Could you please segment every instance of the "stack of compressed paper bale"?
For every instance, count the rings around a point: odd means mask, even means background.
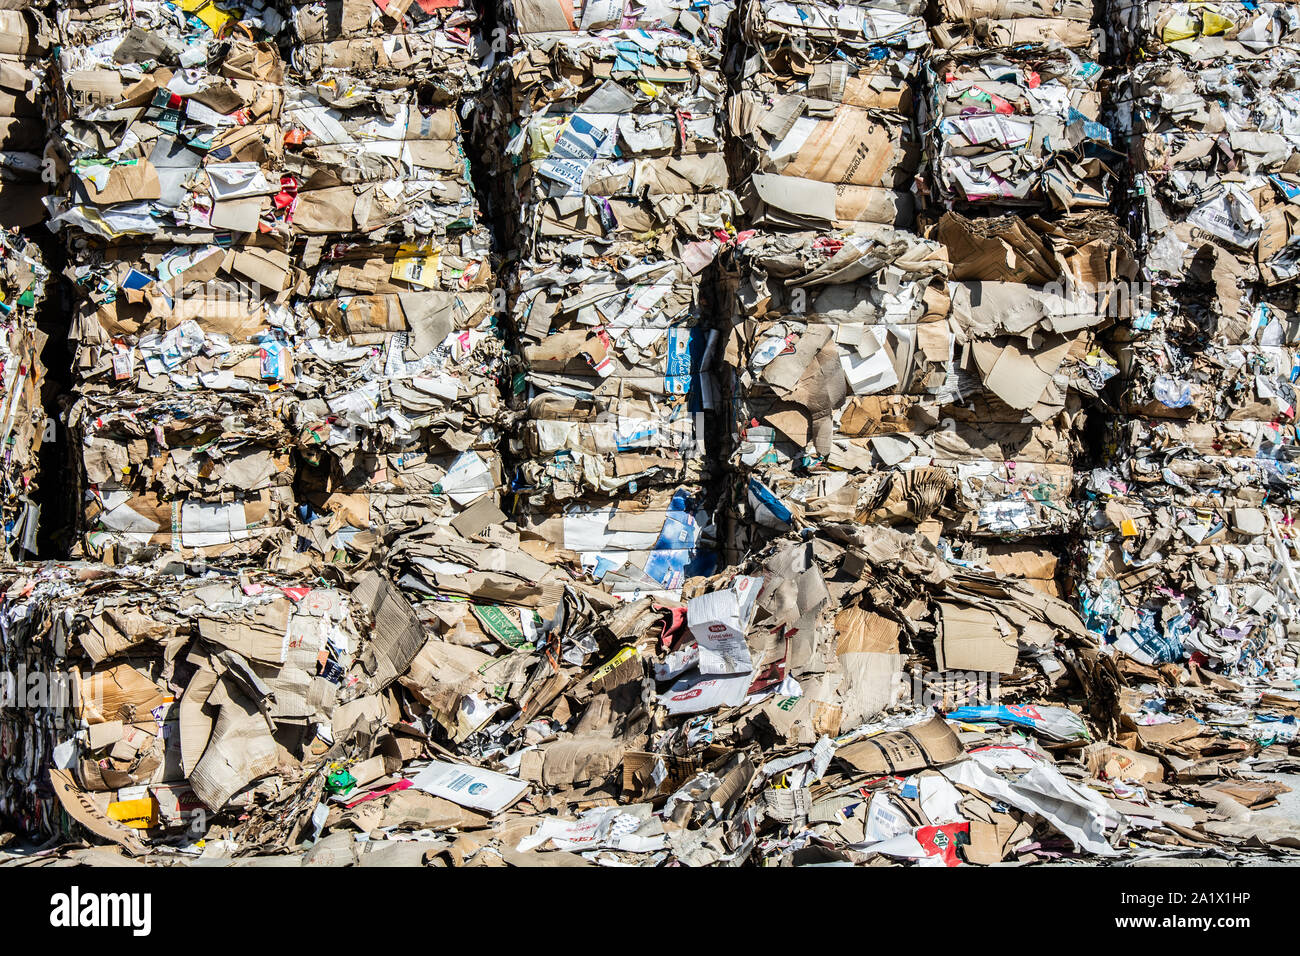
[[[1116,330],[1118,409],[1108,425],[1106,453],[1086,480],[1079,585],[1089,626],[1140,669],[1201,666],[1238,678],[1266,678],[1297,663],[1292,621],[1299,592],[1293,527],[1300,484],[1295,458],[1296,379],[1300,374],[1296,260],[1300,158],[1295,79],[1300,53],[1293,6],[1282,4],[1201,4],[1145,2],[1115,4],[1110,13],[1116,42],[1132,59],[1123,102],[1131,136],[1133,223],[1144,283],[1135,316]]]
[[[909,420],[908,395],[921,392],[932,375],[917,332],[943,326],[947,309],[943,250],[911,233],[914,220],[913,180],[921,157],[914,115],[928,38],[921,3],[793,3],[752,1],[744,5],[738,88],[730,103],[730,123],[746,216],[735,247],[736,294],[728,364],[736,370],[730,391],[735,431],[733,462],[738,477],[728,529],[732,553],[738,556],[766,536],[824,520],[863,519],[912,491],[914,475],[894,483],[893,428],[879,429],[882,417],[896,424]]]
[[[503,479],[498,451],[504,413],[499,384],[504,342],[496,329],[489,241],[476,201],[461,118],[479,84],[476,16],[470,4],[434,2],[381,6],[366,0],[344,0],[293,7],[290,15],[293,37],[284,92],[284,178],[291,192],[292,263],[302,271],[291,295],[300,372],[293,426],[300,454],[299,489],[303,536],[324,559],[351,564],[377,557],[375,550],[403,531],[457,515],[479,502],[495,505]]]
[[[272,40],[282,21],[272,8],[228,8],[207,0],[180,3],[73,4],[57,10],[58,53],[51,67],[60,192],[50,198],[50,227],[62,234],[68,253],[66,272],[77,301],[69,332],[76,351],[73,390],[79,399],[68,415],[74,471],[84,493],[78,526],[83,554],[116,562],[168,550],[224,561],[248,560],[289,547],[293,474],[285,388],[294,381],[292,316],[284,307],[290,285],[288,194],[281,176],[283,66]]]
[[[3,500],[0,509],[4,527],[4,553],[8,561],[37,553],[36,535],[41,509],[35,494],[41,448],[46,436],[47,424],[42,392],[46,372],[41,357],[47,335],[36,326],[36,314],[46,295],[49,274],[38,247],[11,232],[0,231],[0,383],[0,449],[3,453]]]
[[[954,405],[975,416],[952,430],[974,436],[955,462],[955,478],[965,506],[952,524],[948,546],[962,563],[1029,578],[1053,594],[1064,541],[1056,536],[1074,531],[1074,467],[1086,424],[1085,411],[1117,369],[1096,336],[1129,304],[1114,288],[1132,276],[1130,246],[1118,219],[1108,208],[1124,156],[1115,149],[1106,109],[1107,73],[1098,59],[1101,47],[1093,3],[1017,4],[953,1],[938,4],[930,32],[935,46],[927,68],[928,236],[945,245],[950,263],[952,354],[960,376]]]
[[[43,161],[46,151],[46,128],[43,115],[46,95],[45,79],[50,36],[45,3],[28,0],[5,0],[0,5],[0,228],[31,227],[44,220],[45,211],[41,201],[51,186]]]
[[[497,66],[489,125],[503,164],[496,174],[506,251],[514,261],[508,282],[510,325],[522,368],[513,383],[515,409],[513,501],[523,543],[618,593],[678,592],[685,577],[709,567],[714,470],[704,455],[710,416],[719,412],[713,371],[721,352],[716,289],[710,278],[737,213],[724,152],[726,82],[721,71],[731,4],[671,2],[651,8],[591,1],[575,11],[569,3],[513,2],[501,14],[510,36],[508,53]]]

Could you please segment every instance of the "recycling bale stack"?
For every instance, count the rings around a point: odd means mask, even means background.
[[[37,314],[46,297],[49,274],[39,248],[16,233],[0,230],[0,403],[0,450],[3,454],[3,497],[0,501],[0,517],[3,521],[5,559],[10,561],[37,554],[37,533],[41,512],[37,491],[42,447],[47,436],[47,419],[43,398],[46,371],[41,358],[48,335],[37,327]]]
[[[259,854],[307,864],[600,865],[1018,864],[1188,853],[1240,858],[1286,849],[1295,832],[1258,816],[1286,787],[1255,772],[1295,769],[1294,425],[1300,320],[1291,265],[1293,47],[1286,8],[939,0],[844,3],[510,0],[484,15],[457,0],[354,0],[234,10],[208,0],[144,1],[57,13],[49,213],[66,251],[74,304],[76,473],[87,492],[80,561],[0,567],[0,819],[87,861],[86,837],[149,863],[210,865]],[[9,558],[31,551],[40,337],[32,317],[48,284],[33,246],[0,232]],[[1098,13],[1113,26],[1127,75],[1099,65]],[[1079,612],[1060,592],[1060,559],[1073,538]]]
[[[1120,366],[1104,456],[1085,481],[1078,588],[1089,625],[1137,673],[1169,679],[1204,668],[1257,689],[1298,661],[1294,617],[1299,587],[1293,526],[1300,478],[1295,461],[1296,379],[1300,374],[1296,205],[1300,190],[1300,136],[1294,125],[1300,45],[1292,6],[1278,4],[1119,3],[1111,9],[1111,27],[1131,61],[1126,92],[1131,128],[1131,224],[1139,250],[1143,284],[1134,317],[1114,331]]]
[[[735,293],[728,360],[733,436],[731,460],[735,477],[727,523],[729,553],[737,559],[767,538],[798,526],[870,514],[890,496],[890,469],[898,457],[873,455],[871,418],[907,421],[906,397],[927,378],[916,335],[917,323],[943,322],[947,309],[943,250],[911,233],[915,209],[914,180],[921,157],[914,115],[928,40],[921,2],[781,3],[752,0],[743,5],[735,92],[729,103],[732,154],[746,214],[735,247]],[[875,444],[891,441],[883,431]]]
[[[1075,523],[1074,462],[1081,452],[1087,411],[1115,370],[1115,361],[1101,346],[1098,335],[1127,304],[1113,289],[1132,274],[1130,242],[1110,206],[1124,156],[1114,145],[1107,108],[1108,74],[1099,60],[1102,47],[1093,3],[1013,4],[953,1],[934,7],[924,120],[928,169],[926,235],[944,245],[950,262],[950,321],[955,393],[952,432],[967,438],[954,466],[959,506],[945,525],[953,558],[968,566],[1026,578],[1050,593],[1059,594],[1058,570]]]
[[[1001,561],[1001,541],[1059,535],[1072,526],[1072,470],[1083,396],[1092,395],[1114,365],[1092,349],[1091,329],[1104,321],[1105,291],[1113,273],[1128,268],[1115,218],[1092,208],[1106,205],[1111,169],[1088,152],[1110,134],[1083,114],[1099,116],[1098,64],[1059,44],[1008,51],[989,39],[1029,26],[982,10],[948,9],[928,33],[920,8],[891,4],[830,8],[753,3],[744,16],[748,52],[732,117],[753,236],[744,231],[736,245],[741,268],[736,329],[726,357],[736,368],[737,470],[744,480],[733,551],[742,555],[757,524],[779,532],[832,512],[920,527],[946,540],[958,560]],[[1054,128],[1052,143],[1079,134],[1076,153],[1029,151],[1014,137],[995,148],[983,125]],[[847,217],[816,205],[817,194],[841,199],[857,190],[893,191],[888,206],[907,215]],[[1019,168],[1016,190],[963,190],[959,184],[1001,166]],[[1071,11],[1052,28],[1087,55],[1096,51],[1088,10],[1081,33]],[[929,176],[916,178],[922,151],[917,119],[928,134]],[[803,218],[775,216],[771,199],[784,195]],[[1050,581],[1055,561],[1039,549],[1030,563]],[[919,200],[926,239],[905,232]],[[1074,185],[1063,200],[1056,185],[1066,178]],[[839,135],[855,122],[863,135]]]
[[[1294,6],[1285,4],[1215,4],[1213,8],[1182,3],[1117,2],[1111,12],[1116,41],[1133,59],[1124,88],[1124,111],[1117,114],[1129,122],[1133,232],[1140,245],[1146,277],[1161,291],[1182,291],[1185,302],[1204,302],[1224,316],[1248,316],[1261,288],[1283,292],[1298,278],[1293,239],[1297,133],[1296,70],[1300,62],[1300,24],[1293,26]]]
[[[476,199],[462,118],[471,111],[480,81],[478,19],[470,3],[418,3],[383,9],[368,0],[344,0],[293,7],[289,14],[292,35],[284,97],[285,180],[291,193],[292,259],[301,277],[291,293],[300,370],[292,425],[299,453],[299,530],[305,546],[321,561],[352,566],[379,560],[384,547],[404,532],[435,522],[445,524],[476,504],[495,512],[504,476],[499,454],[504,412],[499,383],[505,343],[496,326],[490,240]]]
[[[52,113],[59,191],[50,198],[50,228],[61,235],[67,250],[66,274],[76,303],[68,331],[75,351],[72,407],[67,415],[73,475],[83,491],[78,518],[79,554],[118,563],[169,550],[221,561],[259,560],[292,547],[293,477],[285,388],[294,381],[292,316],[285,306],[290,285],[288,199],[281,176],[283,65],[272,39],[282,23],[274,9],[250,6],[239,15],[211,2],[186,2],[183,9],[169,4],[71,4],[57,11],[58,54],[51,65]]]
[[[742,552],[767,537],[829,521],[862,521],[894,525],[927,521],[944,506],[954,481],[932,460],[945,457],[941,444],[946,435],[943,386],[952,361],[948,344],[947,256],[941,244],[884,226],[877,230],[742,234],[736,250],[741,276],[737,289],[740,317],[732,344],[738,358],[738,444],[735,461],[743,484],[735,545]]]
[[[1294,376],[1300,360],[1295,343],[1265,345],[1148,331],[1125,349],[1121,412],[1111,421],[1104,462],[1089,472],[1083,482],[1084,539],[1079,588],[1090,627],[1145,669],[1192,663],[1232,676],[1266,679],[1276,668],[1296,666],[1295,635],[1291,632],[1298,586],[1293,530],[1299,477],[1294,459]],[[1288,327],[1261,304],[1261,331]]]
[[[591,2],[575,11],[569,3],[514,2],[500,11],[510,48],[497,59],[491,108],[483,113],[487,154],[498,156],[496,210],[509,260],[509,322],[520,369],[513,379],[512,506],[523,548],[615,593],[677,595],[685,578],[710,568],[715,548],[712,512],[717,475],[706,453],[713,416],[720,414],[714,369],[722,354],[714,260],[730,237],[737,211],[724,152],[726,81],[721,70],[732,3],[671,3],[651,8]]]
[[[46,96],[46,70],[51,34],[46,3],[28,0],[7,0],[0,9],[0,229],[26,228],[38,225],[46,217],[42,200],[52,185],[43,160],[46,154],[46,128],[43,114]]]
[[[35,241],[46,213],[42,200],[50,188],[51,173],[46,162],[46,78],[51,32],[46,3],[27,0],[10,0],[0,5],[0,334],[0,376],[3,420],[0,429],[0,448],[3,452],[3,500],[0,504],[0,515],[4,528],[4,555],[8,561],[35,555],[41,510],[37,486],[41,448],[47,433],[43,391],[46,373],[41,360],[48,334],[37,327],[38,316],[46,297],[48,272],[43,255]]]

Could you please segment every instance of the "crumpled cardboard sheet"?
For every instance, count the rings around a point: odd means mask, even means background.
[[[41,507],[32,497],[36,491],[40,457],[45,439],[47,418],[41,396],[46,370],[40,357],[48,336],[36,324],[37,311],[45,298],[49,274],[38,246],[8,232],[0,231],[0,416],[0,446],[5,449],[4,467],[0,471],[3,489],[0,511],[4,525],[4,554],[9,561],[37,552],[36,537]]]
[[[290,435],[282,408],[263,398],[229,394],[147,396],[128,392],[118,396],[86,396],[68,412],[68,432],[85,504],[80,525],[83,549],[96,557],[146,556],[161,549],[214,558],[249,558],[284,539],[292,516],[294,468]]]
[[[1289,4],[1269,1],[1258,3],[1223,2],[1208,8],[1194,2],[1170,2],[1166,0],[1120,0],[1108,5],[1105,23],[1110,36],[1123,51],[1142,49],[1149,55],[1165,61],[1217,57],[1248,58],[1267,56],[1279,46],[1295,47],[1300,41],[1300,27]]]
[[[946,208],[964,204],[1043,207],[1066,211],[1105,207],[1123,154],[1117,150],[1110,130],[1100,120],[1101,97],[1096,87],[1103,71],[1098,63],[1071,50],[1021,51],[991,49],[935,57],[929,64],[929,126],[934,189]]]
[[[1113,304],[1105,296],[1113,293],[1112,280],[1135,277],[1138,269],[1134,261],[1135,243],[1111,211],[1089,211],[1063,215],[982,215],[973,219],[948,210],[926,235],[946,247],[953,279],[1057,286],[1062,294],[1093,295],[1099,308],[1113,316],[1124,317],[1130,304]]]
[[[370,733],[370,719],[395,715],[382,694],[419,648],[412,610],[384,580],[363,579],[352,593],[254,569],[229,577],[167,572],[159,568],[71,564],[21,567],[5,574],[5,617],[15,640],[5,642],[5,665],[65,676],[60,699],[43,707],[49,721],[24,720],[24,708],[4,711],[7,742],[26,758],[6,779],[5,811],[22,813],[46,837],[59,831],[59,803],[81,824],[89,822],[65,801],[73,794],[89,805],[93,833],[137,850],[150,832],[177,831],[220,812],[253,813],[324,776],[335,751]],[[377,748],[393,744],[386,730],[371,741]],[[286,826],[302,827],[290,808]],[[51,773],[65,783],[52,789]]]
[[[578,576],[569,573],[562,560],[543,545],[525,544],[516,524],[489,513],[485,506],[455,521],[439,517],[399,537],[384,555],[385,565],[403,590],[422,599],[438,595],[458,600],[471,599],[479,604],[530,608],[551,617],[567,586],[576,584]],[[612,605],[612,600],[603,596],[601,605]]]
[[[0,13],[0,99],[0,205],[0,224],[4,229],[36,226],[44,217],[43,199],[50,185],[40,173],[46,138],[43,110],[47,93],[46,78],[51,27],[39,3],[12,2]]]

